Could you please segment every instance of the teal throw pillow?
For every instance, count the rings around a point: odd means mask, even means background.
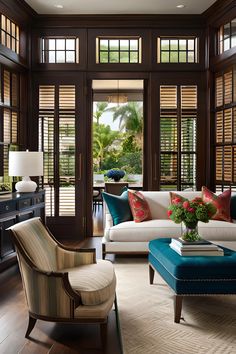
[[[230,210],[231,217],[232,219],[236,219],[236,195],[231,195]]]
[[[128,191],[126,190],[119,196],[103,192],[102,195],[106,203],[113,220],[113,224],[116,225],[123,222],[133,220],[133,219],[131,211],[129,204],[128,195]]]

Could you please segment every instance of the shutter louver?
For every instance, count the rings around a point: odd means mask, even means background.
[[[232,142],[232,109],[228,109],[224,111],[224,142]]]
[[[18,78],[16,74],[12,74],[12,106],[15,107],[17,106],[18,102]]]
[[[216,142],[219,143],[223,142],[223,111],[220,111],[216,113]]]
[[[4,143],[6,143],[10,144],[11,142],[11,111],[8,109],[4,109],[4,114],[3,112],[4,118],[4,133],[3,140],[4,138]]]
[[[225,146],[224,149],[224,181],[231,182],[232,180],[232,147],[230,146]]]
[[[12,112],[12,120],[11,125],[12,129],[11,134],[11,140],[13,143],[17,143],[18,139],[18,119],[17,112]]]
[[[222,166],[223,152],[223,148],[221,147],[216,147],[216,180],[218,181],[222,181],[222,174],[223,170]]]
[[[190,108],[195,109],[197,108],[197,87],[195,86],[181,86],[181,107],[182,109],[186,109]]]
[[[215,91],[216,89],[216,98],[215,96],[216,107],[219,107],[223,105],[223,78],[224,77],[220,76],[216,78]]]
[[[4,81],[4,105],[6,105],[10,106],[10,72],[5,70],[4,71],[3,79]]]
[[[165,108],[177,108],[177,87],[175,86],[161,86],[160,89],[160,107],[164,109]]]
[[[232,71],[230,71],[224,74],[224,104],[230,104],[232,101]]]

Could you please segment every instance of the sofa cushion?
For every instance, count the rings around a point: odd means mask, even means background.
[[[116,225],[123,222],[128,221],[133,219],[129,203],[128,196],[128,191],[126,190],[119,196],[103,192],[102,195],[106,203],[113,220],[113,224]]]
[[[231,194],[231,190],[227,190],[222,193],[223,194],[217,195],[210,191],[207,187],[203,186],[202,189],[202,198],[204,202],[209,203],[209,202],[213,204],[217,210],[212,219],[217,220],[227,221],[228,222],[232,222],[232,220],[230,214],[230,206]]]
[[[116,283],[116,279],[113,266],[111,262],[103,260],[99,260],[94,264],[84,265],[74,268],[63,269],[62,272],[68,272],[69,277],[69,281],[72,287],[81,297],[82,304],[92,306],[100,304],[105,302],[111,298],[115,292]]]
[[[128,190],[128,197],[130,206],[134,221],[136,223],[151,219],[151,215],[149,207],[147,202],[145,198],[141,192],[137,191]]]
[[[181,224],[176,224],[171,220],[156,220],[151,220],[140,223],[136,223],[133,221],[125,222],[115,226],[111,227],[109,231],[109,238],[111,241],[122,242],[126,242],[130,241],[133,242],[137,241],[144,242],[149,241],[156,238],[164,238],[166,237],[177,238],[181,236]],[[217,240],[236,241],[236,224],[227,222],[214,220],[210,220],[209,223],[198,222],[198,227],[199,233],[203,238],[211,240]]]
[[[155,238],[170,237],[180,237],[181,233],[181,226],[176,224],[170,220],[161,220],[155,219],[157,220],[151,220],[145,221],[141,223],[136,223],[133,221],[125,222],[118,225],[112,227],[109,231],[109,239],[112,241],[122,242],[135,241],[147,242]]]

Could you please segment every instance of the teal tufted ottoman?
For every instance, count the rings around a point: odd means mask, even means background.
[[[186,257],[178,255],[178,254],[168,246],[171,241],[170,237],[161,239],[153,240],[149,242],[149,268],[150,284],[153,284],[154,274],[155,270],[158,272],[175,293],[174,301],[175,313],[175,322],[179,323],[181,317],[182,301],[184,296],[195,295],[223,295],[236,294],[236,252],[230,249],[224,248],[224,256],[220,257],[204,256],[190,256]]]

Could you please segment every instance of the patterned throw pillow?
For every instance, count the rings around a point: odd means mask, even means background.
[[[232,222],[232,220],[230,214],[231,191],[230,189],[225,191],[221,194],[217,195],[210,191],[207,187],[203,186],[202,189],[202,198],[204,202],[210,202],[215,206],[217,210],[215,214],[212,218],[212,219],[217,220]]]
[[[170,196],[171,204],[176,204],[181,203],[188,200],[188,199],[185,198],[176,193],[172,192],[170,192]]]
[[[134,221],[137,223],[140,222],[147,220],[151,220],[151,214],[148,203],[147,202],[142,193],[137,191],[128,190],[128,192],[129,202]]]

